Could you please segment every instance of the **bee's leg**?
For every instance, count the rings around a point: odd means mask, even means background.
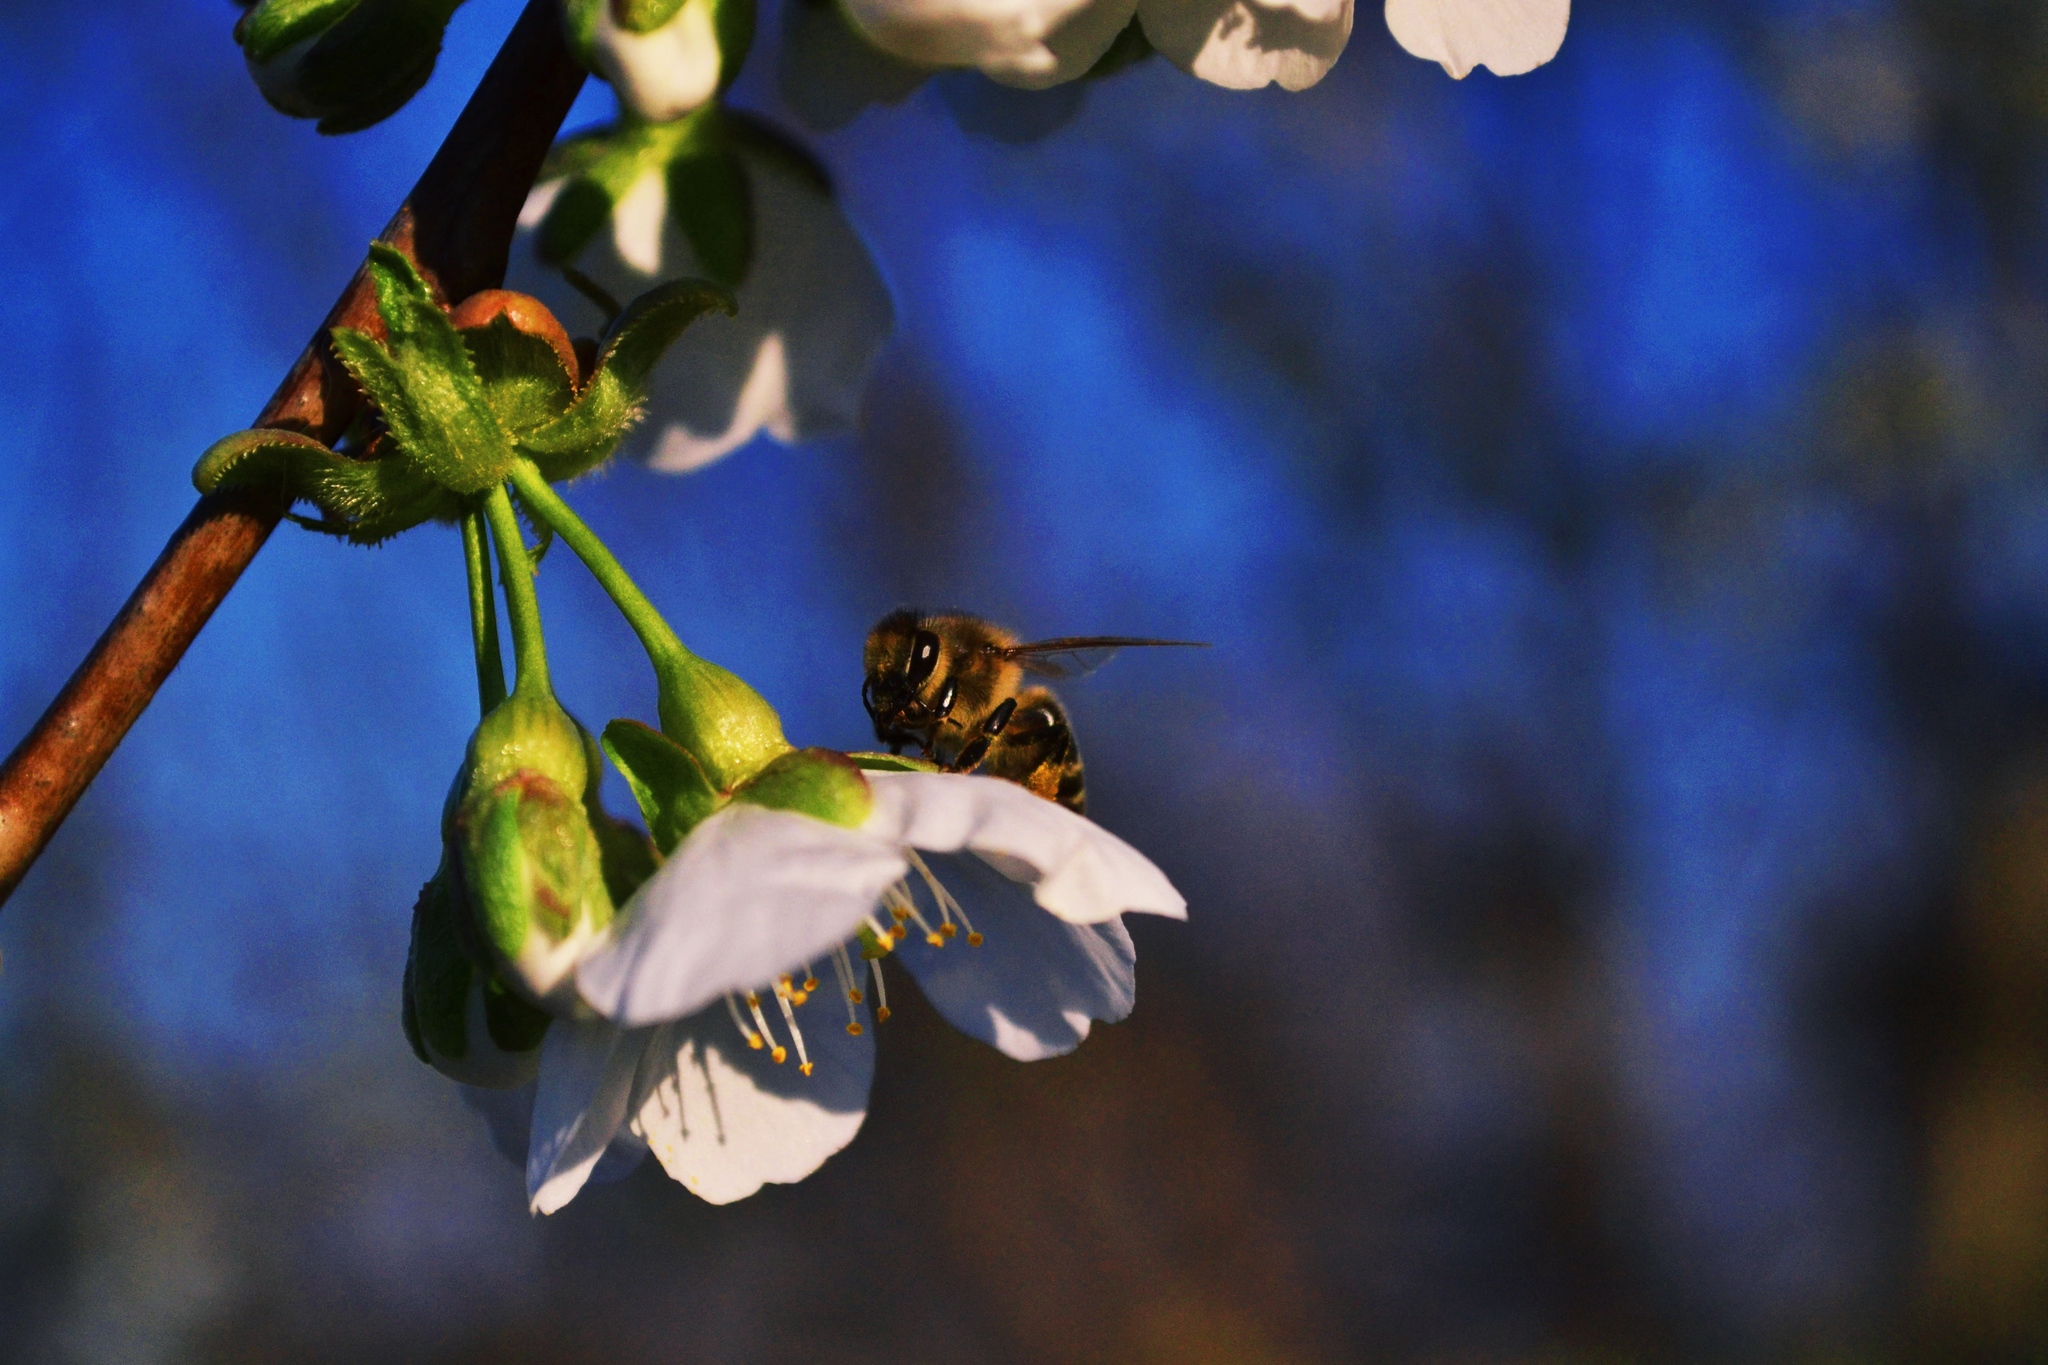
[[[1047,689],[1033,688],[1020,695],[1017,714],[991,748],[979,770],[984,774],[1015,782],[1042,797],[1082,814],[1085,808],[1085,782],[1081,756],[1060,703]]]
[[[949,767],[949,771],[960,772],[972,771],[981,762],[995,738],[1000,735],[1017,709],[1017,699],[1013,697],[1003,702],[977,728],[976,735],[962,750]]]

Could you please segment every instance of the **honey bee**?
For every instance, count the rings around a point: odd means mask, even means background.
[[[1196,642],[1118,636],[1063,637],[1026,643],[986,620],[960,613],[927,614],[901,609],[883,618],[871,631],[864,650],[863,702],[880,741],[899,753],[909,744],[950,772],[974,771],[1008,780],[1081,814],[1085,806],[1085,786],[1081,756],[1060,701],[1044,686],[1025,686],[1026,675],[1065,679],[1090,673],[1124,647],[1204,646]]]

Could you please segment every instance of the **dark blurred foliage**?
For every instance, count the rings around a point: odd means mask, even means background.
[[[1151,62],[1033,108],[956,76],[818,138],[898,294],[902,319],[858,440],[749,449],[682,481],[620,469],[575,493],[694,645],[761,684],[805,742],[859,744],[859,640],[898,601],[968,606],[1032,632],[1128,631],[1215,639],[1208,656],[1129,658],[1069,691],[1098,817],[1162,861],[1192,901],[1190,925],[1139,924],[1140,1007],[1066,1060],[1019,1067],[950,1032],[914,999],[887,1025],[868,1128],[812,1181],[714,1210],[647,1169],[539,1223],[451,1090],[409,1057],[395,1020],[407,907],[434,860],[434,813],[473,714],[456,547],[438,532],[370,553],[279,534],[0,921],[0,1358],[27,1361],[660,1361],[2010,1360],[2048,1352],[2048,396],[2048,10],[2026,0],[1585,1],[1558,62],[1524,79],[1454,83],[1394,50],[1371,6],[1333,77],[1306,95],[1228,95]],[[0,720],[25,727],[181,516],[195,453],[254,412],[471,87],[516,6],[468,4],[430,89],[389,124],[342,142],[268,114],[241,71],[216,0],[0,9],[0,480]],[[630,639],[571,565],[550,563],[542,586],[563,694],[588,720],[652,710]],[[776,53],[761,52],[739,94],[774,113]]]

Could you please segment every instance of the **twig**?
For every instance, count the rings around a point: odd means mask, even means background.
[[[286,511],[275,499],[238,491],[202,497],[64,688],[0,768],[0,903],[4,903]],[[380,237],[408,253],[450,302],[502,282],[518,212],[585,76],[564,47],[558,0],[531,0],[429,166]],[[361,399],[327,346],[328,329],[338,324],[382,332],[369,279],[359,271],[254,424],[304,432],[331,443],[347,429]]]

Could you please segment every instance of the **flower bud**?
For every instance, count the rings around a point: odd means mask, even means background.
[[[502,316],[517,332],[545,342],[556,354],[572,386],[580,385],[582,367],[576,349],[562,324],[545,304],[530,295],[504,289],[489,289],[472,295],[451,310],[450,319],[456,330],[465,332],[486,327]]]
[[[491,963],[513,989],[559,1014],[574,1006],[573,968],[594,937],[610,922],[615,906],[604,875],[604,855],[585,799],[593,777],[582,728],[546,693],[512,695],[483,719],[471,741],[465,773],[449,831],[461,891],[470,912],[461,919],[474,939],[473,958]]]
[[[493,1089],[515,1089],[533,1079],[538,1072],[539,1046],[552,1017],[511,993],[489,970],[478,967],[461,948],[461,923],[469,911],[445,856],[442,865],[422,890],[415,908],[403,990],[403,1021],[406,1035],[419,1059],[459,1083]]]
[[[295,117],[317,119],[322,133],[349,133],[379,122],[403,106],[431,75],[449,19],[461,0],[261,0],[244,14],[233,32],[260,92],[275,109]]]
[[[662,732],[690,751],[716,789],[730,790],[758,774],[772,762],[792,750],[775,711],[759,693],[728,670],[681,650],[668,657],[655,660],[658,683],[658,712]]]

